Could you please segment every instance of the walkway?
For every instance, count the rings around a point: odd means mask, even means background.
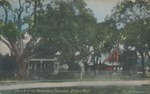
[[[81,81],[75,82],[62,82],[54,83],[44,82],[30,83],[20,84],[8,85],[0,86],[0,90],[7,90],[22,89],[37,88],[47,88],[62,87],[69,87],[84,86],[113,86],[111,85],[116,86],[135,86],[146,85],[150,85],[150,80],[138,80],[136,81],[83,81],[79,82]]]

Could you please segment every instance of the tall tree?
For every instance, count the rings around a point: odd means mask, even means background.
[[[26,74],[26,65],[29,58],[34,56],[38,54],[40,54],[35,51],[35,46],[34,42],[38,41],[33,39],[28,42],[26,46],[24,46],[23,41],[25,37],[26,32],[28,32],[27,29],[23,29],[23,25],[25,24],[30,25],[29,22],[28,18],[30,18],[34,12],[35,11],[28,11],[28,8],[31,8],[29,3],[25,1],[19,0],[13,2],[13,1],[0,0],[2,1],[0,3],[5,12],[5,18],[3,22],[3,18],[0,24],[0,29],[1,27],[0,34],[0,40],[7,45],[10,50],[12,58],[13,57],[14,57],[17,63],[17,71],[18,77],[22,77],[23,78]],[[32,1],[35,2],[37,1]],[[16,3],[16,7],[15,5]]]
[[[27,0],[25,2],[21,0],[18,0],[18,8],[16,8],[10,3],[13,3],[9,1],[10,7],[6,8],[14,14],[13,19],[12,19],[5,21],[0,22],[0,32],[1,36],[0,40],[6,44],[9,48],[11,52],[11,56],[15,58],[17,63],[17,71],[18,77],[25,77],[26,75],[26,65],[28,60],[33,57],[38,55],[49,54],[54,54],[59,51],[62,53],[62,56],[65,61],[69,62],[73,62],[75,59],[75,54],[78,50],[85,58],[85,54],[87,46],[92,38],[90,34],[93,34],[95,23],[96,25],[96,20],[93,15],[90,9],[86,8],[86,4],[81,0],[65,0],[67,1],[61,0],[53,0],[46,4],[46,9],[42,4],[42,0],[31,0],[33,1]],[[22,43],[24,39],[26,34],[29,34],[31,37],[25,46],[24,47]],[[25,24],[29,25],[27,29],[23,30],[23,26],[21,26]],[[7,13],[9,12],[5,13],[5,18],[11,14]],[[1,3],[5,5],[4,1]],[[32,10],[33,8],[33,11],[29,11]]]
[[[44,15],[40,15],[37,17],[38,19],[37,23],[38,27],[37,26],[38,29],[37,34],[40,34],[41,38],[42,37],[41,42],[42,44],[40,45],[44,45],[50,43],[50,47],[56,51],[62,52],[61,53],[61,60],[66,62],[71,66],[74,62],[76,59],[75,53],[78,52],[80,52],[80,54],[82,57],[86,57],[87,55],[87,50],[87,45],[90,45],[89,42],[91,39],[91,35],[94,31],[94,27],[96,23],[96,20],[93,15],[90,9],[87,9],[85,3],[81,0],[73,0],[67,1],[61,0],[59,1],[55,1],[48,4]],[[41,34],[40,32],[43,32],[41,36]],[[53,44],[53,45],[51,44],[52,42]]]
[[[149,52],[148,48],[150,47],[148,40],[149,28],[149,24],[150,18],[149,20],[150,14],[149,15],[150,6],[150,2],[147,0],[137,0],[133,1],[129,0],[125,0],[120,3],[117,4],[113,11],[113,18],[116,22],[118,27],[121,28],[122,32],[121,36],[123,41],[127,44],[124,45],[129,46],[135,46],[137,51],[139,52],[142,58],[142,62],[143,72],[145,75],[144,68],[144,53],[148,53],[147,54],[149,58]]]

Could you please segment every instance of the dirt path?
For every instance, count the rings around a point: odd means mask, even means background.
[[[42,82],[34,83],[30,83],[20,84],[10,85],[0,86],[0,90],[7,90],[22,89],[37,88],[45,88],[60,87],[68,87],[83,86],[113,86],[111,85],[118,86],[135,86],[146,85],[150,85],[150,80],[145,80],[141,81],[141,80],[139,81],[83,81],[79,82],[81,81],[75,82],[67,82],[51,83],[45,83],[47,82],[43,83]]]

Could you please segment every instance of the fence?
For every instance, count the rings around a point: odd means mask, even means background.
[[[29,76],[29,79],[36,80],[120,80],[118,79],[122,80],[120,79],[124,80],[128,79],[130,80],[135,79],[133,80],[138,79],[140,78],[140,80],[142,76],[140,75],[133,75],[128,71],[124,72],[120,71],[98,71],[94,72],[96,71],[91,71],[85,74],[84,72],[80,73],[82,72],[74,71],[61,71],[57,74],[53,75],[54,74],[49,74],[45,72],[39,73],[32,75]]]
[[[53,74],[50,72],[37,72],[39,71],[33,72],[29,75],[28,76],[27,80],[46,80],[44,81],[49,80],[67,80],[65,81],[70,80],[122,80],[120,79],[124,80],[129,79],[129,80],[136,79],[134,80],[139,79],[143,78],[142,77],[141,75],[133,75],[128,71],[124,72],[120,71],[91,71],[87,73],[83,72],[82,73],[78,71],[70,71],[64,70],[66,71],[59,71],[59,73],[57,74]],[[6,72],[7,71],[3,72],[0,72],[0,80],[11,80],[16,79],[15,73],[13,72],[9,73],[11,72]]]

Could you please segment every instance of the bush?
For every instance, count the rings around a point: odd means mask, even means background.
[[[16,64],[15,59],[8,55],[2,56],[1,54],[0,57],[0,80],[3,80],[8,79],[13,77],[16,69]]]

